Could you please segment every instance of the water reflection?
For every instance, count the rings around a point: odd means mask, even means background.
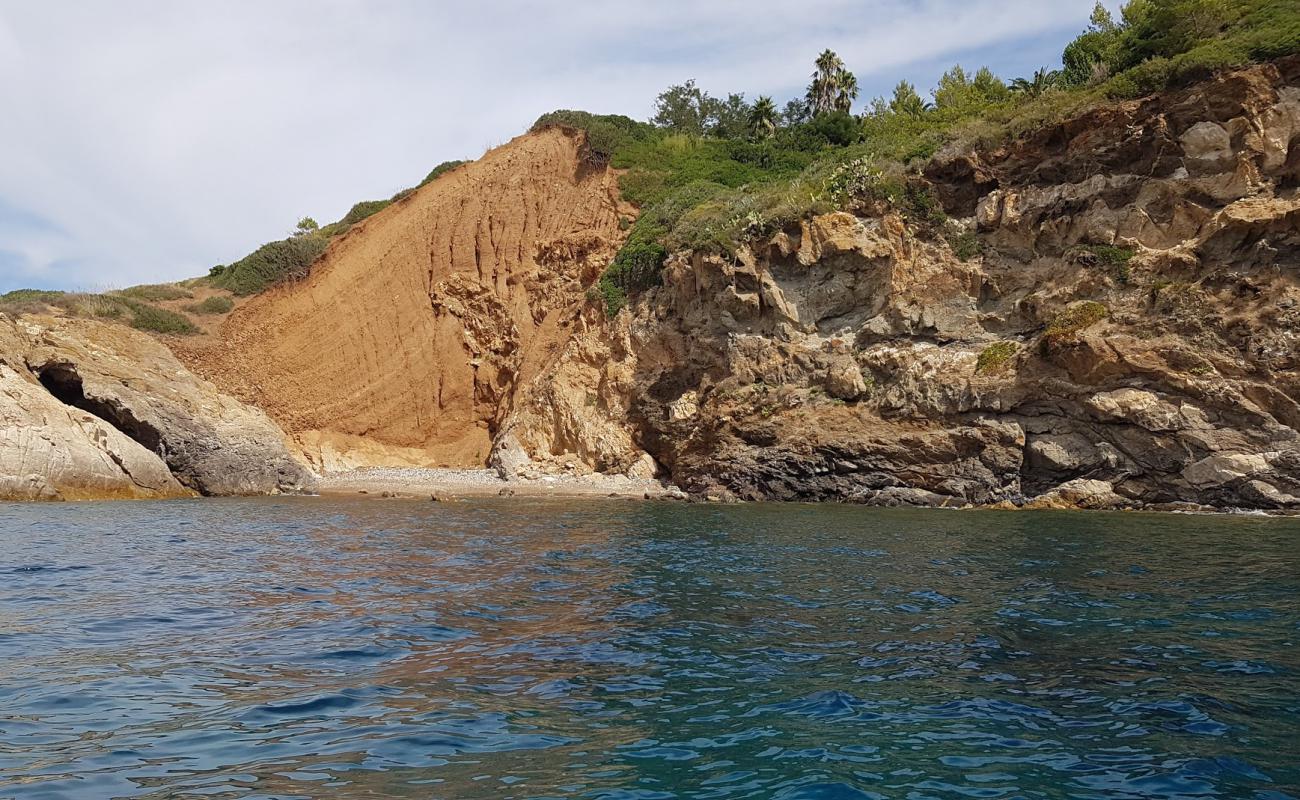
[[[1256,796],[1300,782],[1294,743],[1300,739],[1299,568],[1295,521],[1157,516],[890,511],[804,506],[691,507],[652,503],[487,502],[458,504],[287,499],[0,508],[0,655],[8,675],[0,684],[0,797],[168,797],[191,791],[217,797],[530,797]]]

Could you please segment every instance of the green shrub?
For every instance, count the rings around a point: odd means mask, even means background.
[[[1048,340],[1055,340],[1070,336],[1099,322],[1108,316],[1108,309],[1103,304],[1093,301],[1084,301],[1072,305],[1057,315],[1047,327],[1045,335]]]
[[[228,313],[234,308],[233,298],[221,295],[214,295],[198,303],[188,305],[185,309],[189,314],[212,315]]]
[[[444,174],[468,162],[464,160],[451,160],[442,162],[435,167],[428,174],[418,185],[422,187]]]
[[[399,191],[390,198],[390,203],[399,203],[414,195],[417,187],[411,187]]]
[[[187,290],[172,284],[157,284],[155,285],[142,285],[130,287],[112,292],[111,294],[142,301],[155,302],[192,298],[193,294]]]
[[[390,205],[394,201],[390,200],[384,200],[364,201],[354,204],[347,214],[338,222],[341,224],[350,227],[372,216]]]
[[[847,207],[863,202],[883,201],[894,202],[902,193],[901,183],[886,181],[881,169],[877,167],[874,161],[866,157],[860,157],[842,162],[834,168],[824,183],[825,189],[829,198],[838,205]]]
[[[901,204],[913,219],[932,225],[941,226],[948,222],[948,217],[941,205],[928,186],[918,183],[912,183],[905,188]]]
[[[975,371],[979,374],[986,374],[996,372],[1006,365],[1019,352],[1019,345],[1013,342],[1003,341],[988,345],[978,356]]]
[[[197,333],[199,329],[183,314],[138,301],[127,299],[122,300],[131,313],[130,325],[135,328],[146,331],[165,334],[186,335]]]
[[[969,261],[982,253],[982,245],[977,234],[971,230],[958,231],[950,229],[946,232],[945,237],[950,247],[959,260],[965,262]]]
[[[1135,249],[1109,245],[1085,245],[1080,251],[1085,254],[1084,259],[1090,261],[1112,273],[1120,284],[1128,284],[1132,278],[1129,263],[1136,254]]]
[[[322,232],[293,237],[265,244],[249,255],[230,265],[219,275],[212,279],[213,285],[226,289],[238,296],[254,294],[284,279],[301,277],[305,275],[313,262],[324,252],[328,244],[328,239]]]
[[[641,141],[655,136],[656,132],[652,126],[621,115],[597,115],[582,111],[558,110],[541,116],[529,130],[535,131],[554,126],[562,126],[584,130],[587,135],[586,145],[589,155],[587,159],[595,163],[606,163],[619,151],[632,142]]]
[[[54,290],[30,289],[17,289],[0,295],[0,305],[7,305],[21,303],[50,303],[64,296],[66,292]]]

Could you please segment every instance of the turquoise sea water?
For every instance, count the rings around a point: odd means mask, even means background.
[[[1300,520],[1128,514],[961,512],[762,505],[719,507],[637,502],[501,500],[457,503],[301,498],[0,506],[0,798],[590,798],[602,800],[693,798],[1300,798]]]

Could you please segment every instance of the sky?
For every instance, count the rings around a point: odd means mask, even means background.
[[[658,91],[691,78],[712,94],[773,95],[779,104],[803,93],[815,56],[829,46],[855,71],[862,89],[858,109],[906,77],[925,92],[950,65],[989,66],[1007,79],[1058,63],[1063,45],[1084,28],[1094,0],[654,0],[637,3],[602,0],[469,1],[417,0],[0,0],[0,292],[22,287],[94,291],[191,277],[244,256],[261,243],[286,236],[302,215],[333,222],[357,200],[383,198],[414,184],[444,159],[471,159],[525,131],[540,114],[562,107],[649,118]]]

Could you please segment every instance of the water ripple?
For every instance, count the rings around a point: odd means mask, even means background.
[[[580,798],[584,800],[955,798],[1203,798],[1300,799],[1300,551],[1296,521],[1122,514],[964,513],[801,506],[708,507],[626,502],[499,501],[453,504],[285,499],[0,507],[0,798]]]

